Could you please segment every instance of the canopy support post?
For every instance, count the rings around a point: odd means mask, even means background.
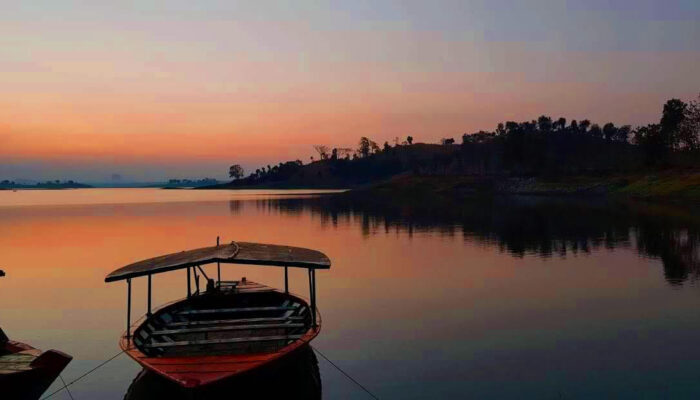
[[[150,273],[148,276],[148,292],[147,311],[147,315],[149,318],[152,314],[151,310],[152,308],[152,276]]]
[[[312,302],[313,322],[315,328],[317,326],[316,315],[316,284],[315,269],[312,269],[313,292]]]
[[[315,287],[315,271],[312,267],[308,269],[309,281],[309,286],[311,305],[312,318],[313,326],[315,327],[317,326],[316,315]]]
[[[128,278],[127,281],[127,333],[126,337],[128,341],[131,337],[130,330],[131,308],[131,278]]]
[[[217,262],[217,281],[219,286],[220,286],[221,278],[220,262]],[[218,235],[216,243],[217,247],[220,245],[220,238]]]
[[[190,267],[188,267],[186,268],[187,274],[187,298],[190,298],[191,296],[191,280]]]
[[[206,279],[208,281],[209,279],[205,272],[200,265],[197,265],[196,267]],[[196,269],[195,272],[196,274]]]
[[[198,295],[200,294],[199,280],[199,276],[197,272],[197,268],[199,268],[199,266],[192,268],[194,276],[195,284],[196,289],[195,294]]]
[[[288,268],[286,265],[284,268],[285,286],[285,293],[287,294],[289,293],[288,286]]]

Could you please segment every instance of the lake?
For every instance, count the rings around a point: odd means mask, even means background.
[[[382,399],[477,398],[595,399],[602,398],[697,398],[700,391],[700,287],[700,222],[695,212],[671,207],[588,199],[500,198],[486,200],[393,202],[377,199],[352,200],[302,191],[210,191],[139,189],[84,189],[59,191],[0,191],[0,266],[8,275],[0,280],[0,324],[9,337],[44,349],[57,348],[75,357],[62,374],[67,383],[119,352],[117,341],[126,324],[126,283],[104,283],[107,273],[131,262],[163,254],[216,244],[216,240],[263,242],[314,248],[326,253],[334,263],[329,271],[317,271],[317,297],[324,327],[312,345]],[[142,379],[138,365],[123,354],[70,387],[74,399],[146,398],[165,393],[161,383]],[[369,399],[367,395],[321,357],[308,356],[319,366],[323,399]],[[224,279],[246,278],[275,287],[285,286],[282,269],[229,265],[221,268]],[[154,305],[185,296],[185,271],[154,276]],[[134,279],[133,314],[142,315],[146,308],[145,279]],[[291,269],[289,290],[305,295],[309,292],[306,271]],[[51,398],[70,399],[65,390]],[[47,394],[61,387],[55,382]]]

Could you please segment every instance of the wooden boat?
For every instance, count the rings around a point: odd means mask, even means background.
[[[10,340],[0,328],[0,398],[28,400],[33,399],[38,399],[57,377],[73,358],[68,355],[56,350],[50,350],[43,352],[27,344]],[[6,275],[0,269],[0,277]]]
[[[120,339],[120,346],[126,353],[145,368],[188,388],[197,388],[270,366],[295,354],[319,334],[321,327],[320,314],[316,308],[315,269],[330,269],[330,259],[318,251],[294,247],[241,242],[232,243],[171,254],[134,263],[110,273],[105,282],[127,280],[127,329]],[[179,269],[187,269],[187,297],[152,312],[151,305],[151,275]],[[243,279],[236,281],[221,281],[220,276],[220,263],[284,267],[285,287],[283,291]],[[131,326],[131,279],[144,276],[148,278],[148,313]],[[290,267],[304,268],[308,269],[310,302],[289,292],[288,271]],[[217,263],[217,279],[209,278],[201,266]],[[206,290],[200,290],[200,273],[206,280]]]
[[[147,369],[142,369],[134,379],[125,395],[123,400],[144,400],[161,399],[176,400],[209,399],[263,399],[276,398],[318,400],[322,399],[322,383],[318,366],[318,361],[312,349],[308,346],[304,346],[292,357],[286,357],[283,362],[275,363],[273,368],[263,368],[197,389],[196,396],[192,396],[192,390],[183,387]]]

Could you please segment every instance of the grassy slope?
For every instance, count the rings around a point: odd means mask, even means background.
[[[535,178],[484,178],[465,176],[419,176],[405,175],[361,189],[355,190],[356,194],[371,194],[396,197],[416,197],[436,195],[456,197],[477,194],[495,194],[566,195],[603,195],[619,197],[684,201],[700,201],[700,171],[668,171],[650,174],[632,174],[597,177],[580,176],[557,179]]]
[[[696,200],[700,201],[700,171],[686,171],[684,172],[662,172],[662,173],[639,176],[631,180],[625,185],[616,191],[617,194],[634,197],[651,198],[671,198],[681,200]]]

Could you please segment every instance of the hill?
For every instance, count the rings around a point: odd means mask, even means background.
[[[384,189],[401,190],[408,181],[412,187],[421,181],[426,187],[415,187],[416,191],[443,186],[440,182],[458,186],[469,192],[512,193],[558,193],[585,194],[618,192],[630,195],[666,195],[695,193],[694,183],[700,168],[700,100],[686,103],[676,98],[665,103],[660,123],[634,128],[606,123],[602,127],[587,120],[569,122],[564,118],[554,119],[544,115],[532,121],[500,123],[493,132],[482,131],[463,135],[460,145],[452,138],[443,138],[440,144],[413,143],[411,135],[403,143],[392,146],[385,142],[382,148],[367,137],[361,137],[357,150],[314,146],[321,159],[305,165],[298,160],[260,168],[245,177],[239,165],[231,165],[230,176],[237,178],[229,183],[204,187],[212,189],[275,188],[361,188],[389,180],[389,183],[378,185]]]
[[[421,144],[395,146],[363,157],[329,158],[312,162],[304,165],[299,161],[292,161],[259,170],[244,178],[221,184],[202,187],[202,189],[235,189],[258,188],[354,188],[384,180],[396,175],[408,172],[421,165],[429,165],[437,159],[449,158],[460,152],[460,146],[456,145]]]

